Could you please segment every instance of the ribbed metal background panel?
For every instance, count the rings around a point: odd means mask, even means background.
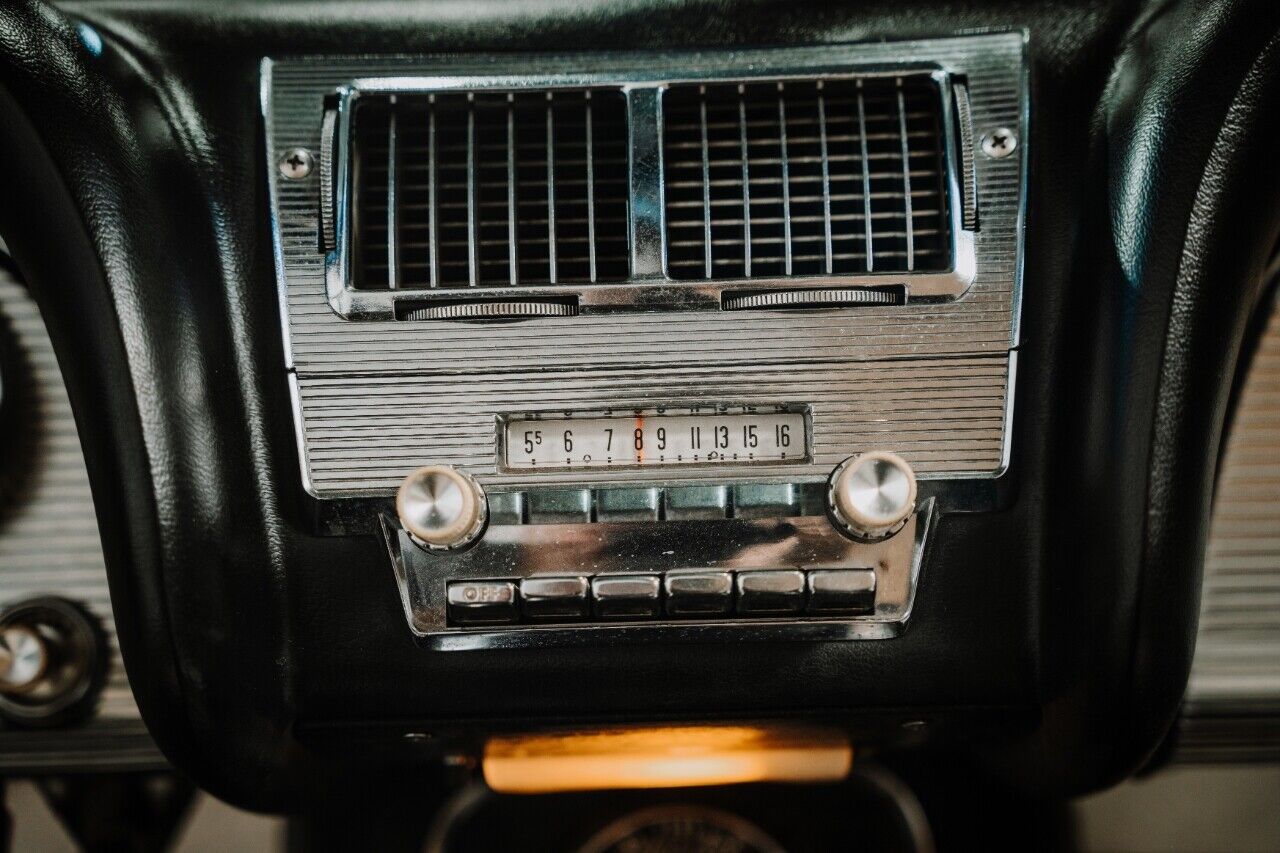
[[[717,466],[710,471],[716,478],[806,478],[816,470],[824,475],[852,453],[888,446],[905,456],[923,476],[997,468],[1001,460],[1006,399],[1002,379],[1008,371],[1007,357],[832,365],[797,380],[788,368],[745,367],[663,372],[526,372],[465,380],[390,375],[353,382],[350,377],[313,376],[300,379],[300,394],[306,413],[306,447],[314,489],[393,491],[406,472],[434,460],[447,459],[491,484],[528,483],[532,473],[502,474],[495,466],[496,410],[516,411],[541,404],[573,408],[586,399],[601,407],[627,410],[675,400],[694,405],[729,400],[744,403],[783,402],[811,403],[814,440],[812,465]],[[619,471],[581,469],[561,472],[537,472],[539,484],[591,484],[618,481]],[[664,482],[696,481],[702,472],[669,469],[659,474]]]
[[[1205,568],[1200,625],[1195,658],[1186,697],[1188,714],[1203,716],[1225,716],[1270,710],[1270,720],[1280,719],[1280,302],[1275,303],[1250,365],[1231,424],[1218,481]],[[1280,729],[1274,729],[1272,741],[1280,744]]]
[[[3,463],[22,473],[13,480],[15,489],[0,512],[0,606],[40,594],[53,594],[81,602],[102,619],[111,644],[110,675],[97,716],[64,742],[50,735],[0,730],[0,767],[25,766],[111,765],[115,757],[132,766],[163,762],[144,730],[118,651],[99,532],[84,459],[67,392],[40,313],[24,287],[0,267],[0,322],[7,324],[23,357],[25,372],[13,381],[26,381],[27,410],[23,413],[26,436],[25,459],[8,459]],[[47,748],[29,748],[35,737]]]
[[[952,302],[798,313],[701,311],[592,315],[491,325],[431,321],[345,320],[331,309],[327,296],[314,181],[272,181],[280,247],[281,281],[290,363],[297,373],[309,479],[318,496],[384,492],[423,458],[475,468],[486,446],[491,453],[494,414],[519,409],[547,410],[571,402],[577,411],[590,411],[625,396],[672,404],[690,393],[736,403],[734,386],[709,386],[704,371],[736,369],[753,399],[783,403],[806,402],[807,389],[838,387],[847,372],[870,380],[867,396],[845,398],[844,405],[871,413],[914,364],[924,376],[940,357],[990,356],[993,369],[976,372],[967,399],[980,408],[1007,397],[1009,352],[1017,337],[1022,157],[977,160],[982,222],[976,237],[976,276],[967,294]],[[562,72],[570,85],[576,72],[629,74],[653,82],[678,69],[683,80],[727,75],[726,67],[759,68],[778,62],[777,51],[692,54],[314,59],[275,61],[264,65],[264,106],[271,157],[295,145],[318,151],[324,95],[359,79],[448,76],[453,79]],[[785,52],[809,71],[820,64],[832,73],[867,66],[927,65],[967,75],[975,133],[999,126],[1022,128],[1025,98],[1021,34],[1001,34],[918,42],[813,47]],[[922,389],[921,413],[910,419],[887,418],[881,446],[895,447],[911,439],[903,429],[926,424],[940,450],[923,471],[989,477],[1002,467],[1005,433],[1000,427],[964,433],[965,422],[953,418],[956,400],[933,386]],[[478,414],[452,416],[475,388],[504,388],[514,393],[492,398],[484,440]],[[544,371],[583,382],[589,392],[567,399],[562,385],[528,381],[531,373]],[[436,406],[433,400],[396,399],[429,379],[454,408]],[[464,435],[468,449],[441,456],[439,441],[412,446],[425,436]],[[825,451],[841,446],[826,420],[815,424],[815,442]],[[366,437],[380,428],[397,431],[395,443]],[[716,468],[688,476],[720,479],[733,473]],[[421,420],[411,425],[395,423],[410,410]],[[640,382],[648,391],[625,390],[628,382]],[[805,473],[811,478],[823,475],[816,464]],[[530,481],[551,482],[557,478],[541,474]]]

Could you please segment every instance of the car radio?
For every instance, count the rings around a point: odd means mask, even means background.
[[[322,532],[383,534],[411,630],[434,648],[464,648],[624,638],[885,638],[908,620],[930,532],[940,512],[981,510],[1008,463],[1019,312],[1027,102],[1023,35],[995,34],[923,41],[718,52],[486,57],[294,58],[264,61],[262,88],[284,332],[302,472]]]

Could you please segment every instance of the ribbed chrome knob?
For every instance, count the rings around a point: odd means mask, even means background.
[[[44,640],[36,630],[29,626],[14,624],[0,629],[0,693],[19,694],[28,692],[38,687],[49,665],[49,650]]]
[[[43,596],[14,602],[0,610],[0,721],[18,726],[59,726],[79,721],[94,713],[106,679],[109,660],[107,638],[97,617],[81,605],[59,597]]]
[[[915,475],[909,464],[896,454],[886,451],[873,451],[850,457],[836,467],[829,481],[828,502],[831,516],[836,525],[855,538],[867,540],[882,539],[899,532],[914,511],[917,491]]]
[[[428,548],[442,550],[461,548],[474,542],[483,531],[488,518],[487,499],[480,485],[471,477],[449,466],[435,466],[422,467],[404,479],[397,495],[397,512],[402,525],[415,541]]]

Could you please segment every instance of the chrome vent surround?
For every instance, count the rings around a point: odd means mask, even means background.
[[[999,33],[913,41],[720,51],[288,58],[264,61],[261,91],[285,343],[304,488],[331,505],[391,495],[404,476],[423,463],[451,464],[475,476],[491,495],[514,489],[729,485],[760,480],[760,470],[738,465],[694,470],[508,472],[500,468],[495,452],[498,417],[511,414],[677,406],[806,404],[811,412],[813,458],[769,469],[775,482],[822,483],[837,462],[856,452],[892,446],[926,479],[983,479],[999,476],[1006,464],[1021,294],[1021,255],[1026,143],[1008,157],[986,157],[977,141],[999,127],[1025,141],[1029,103],[1023,33]],[[626,97],[627,277],[620,281],[509,284],[494,263],[495,284],[358,289],[351,287],[350,219],[346,206],[323,204],[329,174],[334,197],[350,191],[352,120],[361,99],[527,95],[532,99],[587,91],[619,91]],[[943,138],[948,269],[922,255],[914,271],[832,269],[793,268],[793,276],[683,280],[667,274],[663,117],[683,86],[816,87],[891,86],[894,104],[899,76],[907,95],[934,92]],[[274,166],[294,147],[314,152],[321,167],[303,179],[289,180]],[[802,108],[787,143],[801,139]],[[922,200],[912,224],[925,231]],[[848,116],[835,122],[845,136],[851,128]]]
[[[938,82],[926,74],[671,86],[663,97],[668,275],[681,280],[929,272],[946,272],[951,266],[946,154]]]
[[[495,91],[366,96],[356,100],[352,146],[353,244],[352,287],[359,290],[436,289],[624,281],[628,273],[626,100],[617,88],[535,92]]]
[[[718,310],[742,288],[783,290],[795,287],[900,288],[905,301],[961,297],[974,281],[976,211],[976,189],[959,179],[973,172],[972,127],[959,125],[967,84],[939,66],[867,71],[820,65],[781,73],[765,66],[690,72],[688,79],[652,79],[647,71],[529,76],[504,75],[352,80],[341,87],[322,118],[322,236],[330,305],[347,320],[417,319],[433,301],[501,298],[522,306],[571,296],[576,315],[619,311]],[[510,319],[547,317],[547,312],[511,309]],[[869,303],[828,303],[830,309]]]

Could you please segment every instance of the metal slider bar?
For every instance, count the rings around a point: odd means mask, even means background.
[[[587,221],[588,231],[589,277],[593,284],[597,280],[595,217],[594,157],[593,138],[593,117],[591,95],[591,90],[587,89],[585,93],[585,127],[587,186]]]
[[[388,98],[389,110],[388,126],[387,181],[387,215],[388,289],[397,289],[400,283],[398,209],[397,202],[397,97],[393,95]]]
[[[429,283],[431,288],[439,287],[440,267],[438,250],[439,240],[439,225],[438,220],[439,208],[437,197],[438,173],[436,127],[436,96],[432,93],[428,98],[428,161],[429,179],[428,183],[429,229]]]
[[[468,269],[468,286],[477,287],[479,273],[476,172],[477,168],[475,160],[476,149],[475,140],[475,96],[470,91],[467,96],[468,102],[467,143],[466,151],[467,159]]]
[[[820,145],[822,174],[822,193],[825,253],[825,272],[830,275],[833,271],[833,251],[830,175],[824,84],[820,79],[817,83]]]
[[[700,117],[703,213],[705,277],[710,280],[713,276],[712,243],[709,152],[707,107],[706,98],[706,86],[702,84],[699,88],[700,96]]]
[[[903,167],[903,171],[907,257],[907,271],[914,271],[915,260],[910,165],[910,152],[907,133],[905,99],[902,77],[898,77],[896,83],[899,126]]]
[[[869,161],[866,130],[865,103],[862,80],[856,82],[862,176],[864,219],[864,233],[866,245],[866,270],[870,273],[874,268],[873,235],[871,209],[871,201]]]
[[[751,228],[749,158],[745,98],[745,88],[744,84],[738,84],[739,129],[742,171],[742,187],[744,234],[743,244],[744,248],[744,275],[749,278],[752,274],[751,235]]]
[[[629,190],[627,202],[629,256],[629,271],[633,280],[662,280],[665,263],[664,231],[666,226],[663,177],[662,98],[658,88],[633,88],[626,91],[627,118],[626,125],[628,154],[626,161],[627,185]]]
[[[548,216],[549,283],[553,284],[557,283],[556,211],[555,194],[553,93],[549,91],[546,94],[546,179]]]
[[[507,93],[507,159],[508,219],[508,246],[509,280],[511,286],[517,286],[519,279],[517,212],[517,186],[514,93]]]
[[[785,274],[791,276],[793,267],[790,185],[784,88],[784,83],[780,80],[777,84],[778,95],[777,100],[778,110],[781,180],[784,213],[783,218],[784,230]]]

